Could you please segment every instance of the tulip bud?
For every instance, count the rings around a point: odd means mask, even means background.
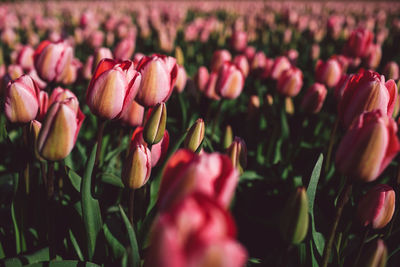
[[[330,59],[325,62],[318,60],[317,64],[316,65],[316,72],[315,77],[317,82],[324,84],[328,87],[331,88],[336,86],[340,80],[342,72],[341,66],[337,60],[335,59]]]
[[[102,59],[106,58],[113,59],[113,56],[111,51],[109,48],[101,47],[97,49],[96,50],[94,54],[93,61],[93,67],[94,69],[99,64]],[[95,71],[93,68],[93,73]]]
[[[371,112],[365,112],[356,119],[350,127],[342,139],[336,154],[336,166],[341,173],[355,180],[366,182],[371,182],[377,178],[396,155],[400,148],[400,144],[397,135],[397,126],[393,119],[383,114],[382,110],[375,110]]]
[[[135,39],[131,37],[127,37],[122,40],[115,46],[114,51],[114,58],[118,60],[129,60],[132,56],[134,52],[135,48]]]
[[[193,78],[196,85],[199,90],[203,92],[204,91],[209,79],[210,74],[209,73],[206,67],[202,66],[198,68],[198,70],[194,78]]]
[[[214,72],[212,72],[211,74],[210,72],[209,78],[205,86],[204,92],[205,96],[211,99],[215,100],[219,100],[220,98],[220,97],[216,92],[216,85],[218,77],[218,73]]]
[[[304,96],[302,101],[301,106],[304,111],[308,113],[318,113],[321,109],[327,94],[327,90],[325,86],[319,83],[315,83],[309,88]]]
[[[313,60],[317,60],[319,58],[320,54],[320,46],[317,44],[313,44],[311,48],[310,56]]]
[[[299,187],[296,191],[288,200],[283,210],[281,219],[280,228],[283,239],[287,242],[291,244],[297,244],[301,243],[307,234],[309,221],[308,208],[308,199],[306,189],[303,187]]]
[[[86,102],[92,112],[93,113],[103,119],[111,119],[118,118],[121,114],[131,103],[137,93],[142,78],[139,72],[135,71],[131,61],[126,61],[119,63],[110,59],[103,59],[99,64],[93,76],[88,88],[86,96]]]
[[[242,91],[244,86],[244,77],[241,71],[237,67],[237,66],[229,62],[225,62],[220,68],[218,74],[218,78],[216,82],[215,90],[220,96],[224,98],[233,99],[238,97]]]
[[[232,127],[229,125],[227,125],[225,131],[224,135],[223,148],[226,149],[232,144],[233,140],[233,134]]]
[[[378,67],[381,61],[382,55],[382,49],[380,45],[378,44],[372,44],[370,47],[366,60],[366,64],[367,68],[374,70]]]
[[[232,143],[228,148],[227,150],[227,154],[230,158],[232,162],[234,167],[238,170],[240,174],[242,174],[247,165],[247,148],[245,143],[244,140],[238,137],[235,137],[234,141]]]
[[[245,55],[249,62],[253,62],[252,61],[256,53],[256,51],[255,47],[251,46],[247,46],[244,52]]]
[[[278,80],[283,72],[286,70],[291,68],[291,66],[290,62],[287,58],[287,57],[282,56],[275,59],[273,64],[271,68],[270,77],[275,80]]]
[[[356,117],[365,111],[371,111],[375,109],[380,109],[385,114],[391,117],[397,96],[397,87],[393,80],[390,80],[385,83],[384,77],[373,71],[366,71],[353,75],[350,80],[349,80],[342,98],[339,104],[339,117],[345,127],[348,127]]]
[[[5,94],[5,113],[8,120],[13,123],[25,123],[35,119],[38,113],[39,107],[39,89],[31,77],[27,75],[24,75],[14,81],[10,82],[7,87]]]
[[[375,186],[363,196],[358,205],[357,214],[359,219],[361,223],[364,227],[370,225],[374,229],[379,229],[385,227],[390,221],[394,213],[395,207],[395,192],[391,187],[387,185],[380,184]]]
[[[54,89],[50,96],[48,106],[51,106],[54,102],[58,101],[62,101],[67,99],[70,98],[75,98],[77,101],[77,98],[75,94],[69,90],[68,89],[64,89],[60,87],[58,87]]]
[[[243,52],[245,49],[247,45],[247,36],[246,32],[242,31],[235,31],[232,36],[231,39],[231,45],[234,51],[235,50],[237,52]]]
[[[189,130],[184,141],[184,147],[194,152],[196,152],[202,143],[203,139],[204,139],[205,127],[203,119],[199,118],[192,126]]]
[[[265,98],[265,101],[268,106],[272,106],[274,102],[273,98],[271,94],[267,94]]]
[[[73,51],[72,47],[65,42],[61,42],[53,43],[49,41],[43,41],[37,48],[34,54],[34,59],[35,67],[40,78],[49,82],[61,82],[67,74],[68,68],[72,61],[73,55]]]
[[[175,55],[176,61],[178,65],[183,66],[184,64],[184,55],[182,49],[178,46],[176,46],[175,51]]]
[[[395,80],[399,79],[399,66],[396,62],[392,61],[387,63],[384,70],[384,74],[386,79],[391,79]]]
[[[344,50],[346,55],[353,57],[362,57],[366,56],[368,52],[374,38],[373,33],[366,29],[362,28],[358,28],[352,32],[345,46]]]
[[[178,70],[177,77],[175,85],[175,88],[179,94],[180,93],[183,92],[184,89],[186,85],[187,81],[187,75],[185,70],[183,66],[179,66],[178,64]]]
[[[149,149],[145,146],[141,144],[137,144],[130,148],[128,157],[125,163],[122,173],[122,178],[124,185],[128,188],[133,189],[137,189],[143,186],[148,180],[150,176],[151,170],[151,153]]]
[[[266,61],[267,59],[265,53],[262,51],[258,51],[254,56],[251,62],[251,71],[257,75],[259,75],[263,72],[266,65]]]
[[[33,152],[33,156],[34,155],[36,159],[40,160],[44,160],[43,159],[39,154],[37,148],[37,143],[40,130],[42,125],[39,121],[35,120],[33,120],[30,122],[29,133],[29,143]]]
[[[20,77],[24,74],[24,72],[21,66],[13,64],[12,64],[7,67],[7,72],[10,76],[12,80],[15,80]]]
[[[151,111],[151,113],[148,119],[145,124],[144,129],[143,137],[146,142],[151,145],[155,144],[161,141],[162,138],[166,127],[167,111],[165,103],[158,103]]]
[[[249,71],[249,64],[247,58],[243,55],[239,55],[234,58],[233,62],[242,72],[245,78],[246,76],[247,78]]]
[[[143,124],[143,120],[144,112],[145,111],[144,107],[140,105],[135,101],[133,100],[128,108],[124,109],[119,119],[122,123],[122,124],[127,125],[131,127],[141,126]]]
[[[40,90],[38,99],[39,101],[39,112],[37,116],[37,120],[42,121],[44,119],[48,109],[49,105],[49,98],[47,92],[43,91],[41,91]]]
[[[79,108],[79,104],[76,98],[69,98],[65,100],[56,102],[49,108],[38,137],[37,148],[40,156],[48,160],[55,161],[63,159],[70,153],[76,141],[84,116]]]
[[[212,57],[211,64],[211,71],[214,72],[218,72],[220,68],[226,60],[227,61],[231,61],[232,57],[229,51],[227,50],[219,50],[215,51]]]
[[[23,46],[18,53],[16,60],[16,63],[21,66],[24,70],[29,70],[33,68],[34,66],[33,58],[34,50],[32,47],[28,46]]]
[[[388,255],[387,248],[383,240],[378,238],[372,241],[371,242],[365,249],[360,258],[361,260],[358,265],[357,267],[385,267],[386,265]]]
[[[291,67],[283,72],[280,76],[278,81],[277,88],[278,92],[283,95],[286,96],[293,97],[297,95],[300,91],[301,88],[303,84],[303,75],[300,69],[299,69],[295,67]]]
[[[144,107],[151,107],[162,102],[166,102],[170,96],[174,87],[177,76],[178,69],[174,58],[161,55],[154,55],[151,57],[144,56],[138,64],[137,69],[142,74],[142,81],[140,84],[139,90],[135,100]]]

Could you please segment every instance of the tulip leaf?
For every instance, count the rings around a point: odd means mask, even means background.
[[[101,181],[108,184],[118,187],[123,189],[124,188],[124,184],[122,182],[121,178],[111,173],[103,173],[100,177]]]
[[[313,240],[315,244],[317,250],[320,255],[322,255],[325,243],[325,242],[324,238],[322,234],[316,231],[315,225],[314,214],[314,204],[317,187],[321,172],[322,165],[323,161],[323,156],[324,155],[320,154],[312,172],[310,181],[307,189],[307,193],[309,201],[309,210],[311,218],[312,234]]]
[[[139,250],[135,233],[133,228],[129,220],[121,206],[120,207],[120,213],[128,233],[128,236],[130,244],[132,255],[131,253],[133,260],[133,266],[135,267],[139,267],[140,265],[140,259]]]
[[[113,233],[109,226],[105,222],[103,229],[106,241],[107,241],[111,249],[112,253],[115,257],[116,258],[121,258],[123,255],[125,251],[125,248]]]
[[[77,192],[80,192],[81,188],[81,184],[82,178],[75,172],[67,166],[68,167],[67,174],[70,181],[72,185]]]
[[[1,260],[0,262],[0,266],[9,267],[15,267],[24,266],[27,264],[31,264],[49,260],[49,251],[48,247],[46,247],[41,249],[30,254],[25,255],[21,255],[17,257],[8,259]]]
[[[69,260],[66,260],[62,261],[45,261],[47,262],[36,263],[28,265],[24,265],[24,267],[100,267],[99,265],[89,262],[77,261]]]
[[[99,203],[98,200],[93,198],[91,190],[92,186],[92,174],[94,166],[96,150],[97,150],[97,145],[95,145],[89,158],[86,167],[84,175],[81,186],[82,207],[83,221],[86,233],[87,243],[88,257],[90,260],[93,258],[96,246],[97,239],[100,232],[102,228],[102,221]]]

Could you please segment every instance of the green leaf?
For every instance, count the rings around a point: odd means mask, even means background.
[[[135,233],[133,228],[129,220],[121,206],[120,207],[120,212],[124,223],[128,233],[128,236],[131,248],[132,251],[131,251],[133,259],[133,266],[135,267],[139,267],[140,265],[140,259],[139,250],[137,242]]]
[[[90,262],[76,261],[70,260],[66,260],[64,261],[50,261],[26,265],[23,267],[101,267],[98,265]]]
[[[81,188],[81,184],[82,178],[74,171],[68,167],[67,168],[67,174],[70,181],[72,185],[77,192],[80,192]]]
[[[89,159],[87,163],[84,175],[81,186],[81,196],[83,221],[85,229],[87,241],[88,257],[90,260],[93,258],[96,246],[97,239],[100,232],[102,228],[102,221],[100,209],[99,205],[98,200],[94,199],[92,195],[91,189],[92,179],[92,174],[94,166],[97,145],[95,145],[93,149]]]
[[[111,173],[102,173],[100,177],[101,181],[108,184],[121,188],[125,188],[123,183],[122,182],[121,178]]]
[[[69,231],[69,235],[71,243],[72,244],[77,255],[79,259],[79,260],[83,261],[84,260],[83,255],[80,248],[78,243],[72,231],[70,229]]]
[[[307,193],[309,201],[309,210],[311,218],[312,234],[313,240],[315,244],[317,250],[320,255],[322,255],[324,249],[325,243],[325,242],[324,238],[322,234],[316,231],[315,225],[314,214],[314,204],[317,187],[319,180],[321,172],[321,169],[323,161],[323,156],[324,155],[320,154],[312,172],[309,184],[307,188]]]
[[[263,180],[263,176],[262,176],[258,174],[254,171],[245,171],[240,177],[240,181],[257,180]]]
[[[49,251],[48,247],[41,249],[31,254],[23,255],[18,256],[18,257],[7,259],[0,261],[0,265],[6,267],[16,267],[23,266],[26,264],[31,264],[49,260]]]
[[[282,105],[281,112],[280,121],[281,119],[281,140],[286,140],[289,136],[290,133],[289,128],[289,124],[288,126],[286,111],[284,105]]]
[[[112,253],[115,257],[116,258],[121,258],[125,252],[125,248],[117,238],[112,232],[107,224],[104,224],[103,229],[106,241],[108,242],[109,246],[111,249]]]

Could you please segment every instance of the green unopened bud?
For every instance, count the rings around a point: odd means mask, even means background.
[[[199,118],[192,126],[189,130],[186,136],[184,143],[184,147],[194,152],[197,151],[203,140],[204,139],[205,127],[203,119]]]
[[[175,54],[176,62],[178,65],[183,66],[184,64],[184,55],[182,49],[178,46],[176,46],[175,50]]]
[[[226,149],[232,144],[233,140],[233,134],[232,127],[229,125],[227,125],[225,131],[223,145],[224,149]]]
[[[144,140],[150,145],[156,144],[161,141],[162,137],[163,138],[166,126],[167,112],[165,103],[159,103],[153,108],[144,128],[143,135]]]
[[[244,140],[236,136],[234,140],[227,150],[227,153],[230,158],[234,166],[236,167],[240,174],[242,174],[247,164],[247,148],[245,143]]]
[[[368,245],[363,252],[359,262],[358,267],[384,267],[386,266],[387,258],[387,248],[382,239],[377,239],[368,244]]]
[[[287,242],[291,244],[298,244],[302,242],[306,235],[308,230],[309,219],[308,210],[308,199],[305,187],[299,187],[293,195],[291,195],[287,202],[282,214],[280,226],[280,229],[283,239]]]

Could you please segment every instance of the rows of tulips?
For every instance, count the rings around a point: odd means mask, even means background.
[[[396,204],[400,181],[398,118],[400,103],[398,88],[400,52],[400,6],[396,3],[337,3],[187,2],[59,2],[1,3],[0,8],[0,97],[2,109],[0,116],[0,265],[7,266],[263,266],[398,266],[400,225]]]

